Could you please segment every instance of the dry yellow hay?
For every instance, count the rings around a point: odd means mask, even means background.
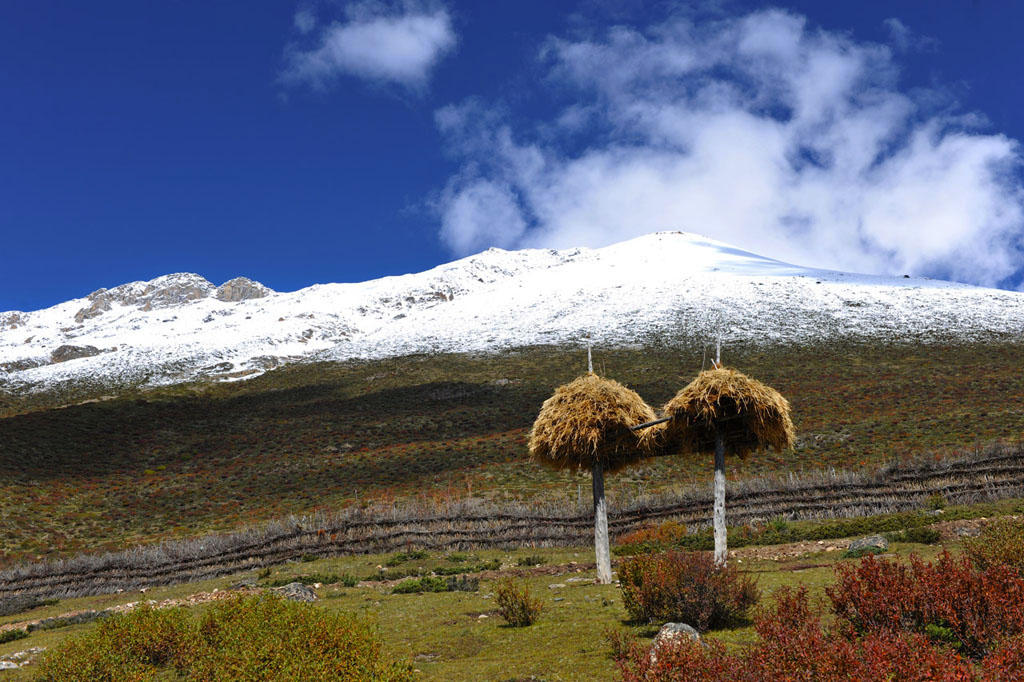
[[[638,394],[619,383],[590,373],[557,388],[552,396],[545,401],[530,433],[529,446],[532,459],[539,464],[558,470],[590,470],[595,461],[600,461],[606,471],[617,471],[650,455],[655,435],[650,428],[633,433],[630,427],[655,419],[655,413]]]
[[[666,452],[713,452],[716,428],[722,431],[730,451],[744,454],[761,446],[771,446],[780,451],[794,445],[795,430],[791,420],[789,403],[779,392],[733,369],[721,367],[702,372],[663,407],[664,416],[674,418],[659,427],[657,437]]]

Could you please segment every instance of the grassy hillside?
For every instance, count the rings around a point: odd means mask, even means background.
[[[56,409],[69,395],[5,396],[0,428],[0,539],[3,564],[228,529],[287,514],[409,496],[574,499],[584,478],[549,472],[526,462],[525,438],[540,405],[554,387],[578,374],[586,360],[578,350],[543,346],[496,355],[423,355],[385,360],[287,367],[243,383],[171,387]],[[959,449],[988,440],[1019,438],[1024,430],[1024,344],[1001,344],[965,346],[890,346],[842,345],[812,348],[727,348],[724,361],[779,389],[791,402],[800,438],[795,450],[729,460],[731,477],[831,467],[854,469],[877,466],[894,458]],[[655,406],[663,403],[701,368],[701,349],[692,347],[595,350],[600,371],[631,386]],[[611,500],[709,480],[707,462],[665,458],[608,480]],[[100,386],[74,395],[75,400],[101,397],[108,389]]]

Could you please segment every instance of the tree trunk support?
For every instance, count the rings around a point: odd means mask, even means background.
[[[716,431],[715,440],[714,471],[714,500],[713,515],[714,537],[714,561],[717,566],[724,567],[727,562],[727,532],[725,518],[725,445],[724,434],[720,431]]]
[[[603,466],[600,461],[595,461],[592,467],[592,473],[594,512],[595,546],[598,584],[611,584],[612,580],[608,526],[607,507],[604,490],[604,477]]]

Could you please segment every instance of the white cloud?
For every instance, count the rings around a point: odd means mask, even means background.
[[[522,236],[526,228],[516,198],[509,187],[485,180],[477,180],[460,187],[458,193],[445,201],[443,237],[453,248],[462,253],[474,253],[490,246],[509,247],[514,245]]]
[[[324,88],[343,74],[372,81],[396,83],[415,90],[423,89],[427,85],[431,71],[441,58],[455,48],[457,40],[448,11],[442,7],[429,8],[411,3],[398,7],[375,3],[364,3],[348,7],[346,22],[332,22],[316,33],[313,44],[304,49],[292,44],[286,51],[286,66],[280,79],[287,84],[305,83],[317,88]],[[305,26],[313,27],[313,17],[300,20],[301,11],[294,19],[301,32]]]
[[[301,34],[306,34],[313,30],[316,24],[316,17],[310,8],[302,8],[297,11],[294,16],[294,26]]]
[[[1018,142],[1003,135],[983,133],[976,127],[980,117],[949,114],[948,95],[934,91],[900,92],[891,49],[882,45],[856,42],[847,35],[812,29],[800,15],[774,10],[701,24],[679,16],[642,30],[618,26],[597,40],[550,39],[541,52],[551,97],[565,105],[549,120],[512,128],[502,106],[474,100],[438,111],[438,127],[463,165],[441,196],[442,239],[460,255],[489,245],[558,247],[606,244],[656,230],[681,229],[705,234],[764,254],[801,264],[858,271],[934,275],[989,285],[1004,283],[1023,263],[1024,204]]]

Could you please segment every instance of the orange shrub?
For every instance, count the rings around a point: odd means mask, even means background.
[[[949,642],[974,659],[984,657],[1003,640],[1024,632],[1024,578],[1007,566],[997,565],[982,571],[975,568],[968,558],[956,559],[944,550],[934,565],[912,555],[909,565],[867,557],[855,566],[841,564],[836,567],[838,583],[826,591],[832,603],[833,612],[860,633],[883,631],[893,633],[908,631],[924,634]]]

